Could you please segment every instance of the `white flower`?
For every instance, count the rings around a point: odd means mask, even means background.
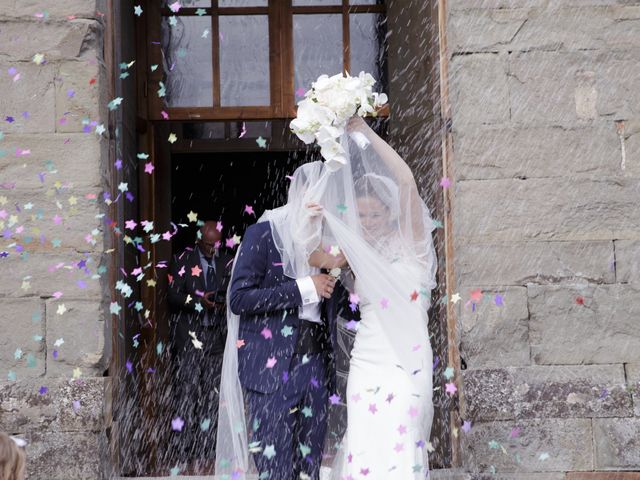
[[[376,82],[372,75],[363,71],[361,71],[358,77],[363,86],[372,87]]]
[[[335,141],[335,139],[340,137],[344,133],[344,129],[335,127],[328,125],[324,125],[319,128],[315,135],[317,141],[320,146],[330,141]]]
[[[369,73],[361,72],[356,78],[348,75],[338,74],[332,76],[322,75],[312,84],[312,88],[305,93],[305,98],[298,103],[297,118],[292,121],[290,125],[291,130],[304,142],[308,144],[315,142],[319,145],[327,167],[331,170],[336,170],[346,164],[346,153],[338,140],[345,132],[347,122],[354,115],[364,116],[375,115],[376,109],[385,104],[388,99],[384,93],[373,92],[372,88],[376,81]],[[356,142],[362,148],[366,148],[369,142]]]
[[[377,106],[381,106],[387,103],[388,102],[388,98],[386,94],[374,92],[373,95],[374,105]]]
[[[310,99],[303,99],[298,104],[297,118],[293,120],[290,125],[293,132],[304,142],[307,144],[314,142],[314,134],[320,126],[333,123],[336,115],[328,108],[315,102]]]
[[[325,159],[325,165],[329,171],[336,171],[347,163],[346,160],[346,153],[342,146],[336,140],[329,140],[321,144],[321,154]]]

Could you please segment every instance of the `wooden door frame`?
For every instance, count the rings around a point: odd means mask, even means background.
[[[458,395],[454,410],[450,418],[450,424],[451,432],[457,431],[461,421],[460,413],[464,403],[464,388],[463,390],[459,347],[460,335],[458,328],[458,321],[454,305],[450,300],[456,283],[454,265],[453,220],[453,196],[452,189],[442,188],[442,198],[444,207],[443,216],[445,255],[445,275],[447,304],[446,311],[448,343],[447,350],[448,365],[453,367],[455,376],[453,381],[457,388]],[[453,152],[452,115],[449,94],[449,56],[447,38],[447,26],[448,0],[438,0],[438,7],[437,11],[439,56],[438,82],[440,89],[440,106],[442,123],[440,129],[442,140],[441,152],[443,177],[450,178],[453,174]],[[460,440],[460,435],[454,435],[452,441],[452,466],[457,467],[462,466],[462,456]]]
[[[138,114],[136,128],[139,134],[139,151],[145,151],[154,160],[167,151],[158,148],[159,132],[164,121],[153,113],[161,111],[152,107],[153,102],[144,101],[147,97],[160,98],[149,88],[151,75],[148,66],[154,63],[154,50],[147,48],[149,15],[143,20],[136,22],[137,54],[138,71],[137,76]],[[440,91],[442,150],[442,170],[444,176],[450,176],[452,160],[451,112],[448,93],[448,56],[446,40],[446,22],[447,0],[439,0],[434,7],[438,21],[439,65],[436,75]],[[459,336],[454,306],[447,300],[446,311],[447,339],[447,361],[456,373],[454,380],[458,387],[459,397],[454,404],[458,414],[453,411],[450,420],[451,432],[458,428],[460,423],[459,412],[464,397],[460,377]],[[443,208],[444,241],[446,254],[445,271],[447,298],[451,298],[455,284],[453,261],[452,191],[443,188],[442,195]],[[154,219],[158,211],[158,192],[161,186],[159,182],[164,174],[157,170],[154,176],[139,174],[140,196],[140,219]],[[123,369],[122,352],[118,351],[118,325],[114,322],[112,326],[113,353],[110,366],[111,384],[110,394],[114,401],[123,393],[119,376]],[[117,81],[113,50],[115,46],[114,32],[108,20],[105,38],[105,57],[109,79],[109,95],[116,90],[112,87]],[[274,118],[271,111],[267,117],[264,111],[253,109],[207,112],[216,115],[209,120],[241,120]],[[143,330],[140,344],[149,350],[149,355],[143,356],[143,368],[152,368],[157,364],[153,353],[159,337],[155,327]],[[116,299],[115,282],[120,266],[118,238],[111,238],[116,252],[112,257],[109,278],[111,297]],[[459,435],[451,435],[452,467],[461,466],[460,442]],[[142,291],[142,301],[155,312],[159,296],[145,287]],[[156,244],[149,244],[148,239],[144,249],[150,254],[147,260],[155,266],[161,255]],[[171,120],[194,121],[193,116],[186,114],[176,116],[172,115]],[[157,445],[150,446],[150,465],[154,465]],[[283,79],[293,84],[293,72],[281,72]],[[117,469],[117,452],[111,444],[112,461]],[[117,204],[111,206],[111,218],[118,219]],[[281,118],[291,117],[295,112],[280,110]],[[112,186],[116,184],[117,172],[111,167]],[[107,0],[110,7],[108,17],[112,17],[113,0]],[[289,32],[291,25],[283,20],[282,27]],[[149,404],[147,414],[153,414],[152,404]],[[106,416],[109,424],[110,411]],[[290,50],[283,55],[292,55]],[[201,115],[198,120],[205,121]]]
[[[166,111],[172,120],[203,121],[214,119],[221,120],[267,120],[281,118],[294,118],[296,113],[295,108],[293,56],[293,14],[305,14],[309,15],[330,13],[342,15],[343,45],[343,70],[350,71],[350,55],[349,14],[366,13],[386,13],[384,5],[371,5],[349,6],[349,0],[342,0],[342,5],[330,6],[292,6],[291,0],[270,0],[267,7],[218,7],[218,0],[212,0],[212,7],[202,9],[208,14],[223,15],[268,15],[269,23],[269,60],[271,105],[267,106],[220,106],[219,35],[218,22],[213,21],[211,26],[213,73],[213,105],[209,107],[164,107],[162,99],[156,94],[164,74],[162,67],[150,72],[150,65],[162,65],[162,55],[158,44],[161,39],[161,23],[163,16],[172,13],[168,8],[161,9],[157,1],[141,0],[143,6],[145,27],[153,41],[154,48],[149,49],[149,59],[145,65],[147,77],[141,86],[143,93],[149,97],[148,119],[156,121],[163,121],[162,111]],[[197,15],[198,8],[181,8],[179,16],[192,16]],[[388,107],[385,107],[379,115],[388,115]]]

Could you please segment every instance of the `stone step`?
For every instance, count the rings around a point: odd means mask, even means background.
[[[471,478],[469,474],[459,469],[444,469],[440,470],[433,470],[431,474],[430,480],[470,480]],[[213,475],[203,476],[188,476],[180,475],[171,477],[167,476],[161,477],[119,477],[114,480],[163,480],[169,478],[177,480],[216,480],[220,478]],[[329,477],[329,471],[324,469],[321,473],[321,480],[327,480]],[[246,479],[250,480],[254,479]]]
[[[431,473],[430,480],[470,480],[471,478],[470,474],[466,472],[462,469],[438,469],[436,470],[432,470]]]

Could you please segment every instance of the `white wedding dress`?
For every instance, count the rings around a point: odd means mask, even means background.
[[[411,371],[404,370],[382,326],[382,321],[394,321],[388,318],[382,319],[376,308],[366,297],[366,292],[360,291],[360,282],[356,279],[354,289],[360,298],[360,310],[361,316],[351,354],[350,367],[347,385],[347,428],[330,476],[334,480],[415,480],[428,478],[428,455],[427,448],[433,415],[432,386],[432,352],[428,338],[426,305],[419,298],[408,302],[411,306],[405,309],[406,315],[402,320],[402,328],[410,329],[415,339],[415,363]],[[408,285],[418,285],[420,276],[420,267],[409,259],[396,256],[390,259],[390,277]],[[391,254],[394,250],[391,245],[387,245],[386,252]]]
[[[398,154],[369,128],[365,133],[371,145],[367,148],[356,146],[346,134],[341,137],[341,145],[348,160],[339,170],[328,170],[322,162],[307,163],[297,169],[292,177],[286,206],[264,213],[261,220],[270,222],[273,239],[282,258],[282,270],[291,280],[311,275],[310,255],[320,247],[332,250],[337,246],[344,255],[356,280],[348,289],[358,295],[361,316],[349,364],[346,398],[331,397],[335,422],[328,423],[321,478],[335,480],[423,480],[429,478],[428,450],[433,413],[432,388],[432,353],[429,341],[428,315],[431,293],[436,285],[437,260],[431,235],[436,225],[420,195],[410,168]],[[239,317],[228,310],[228,332],[220,393],[219,424],[216,448],[216,475],[246,480],[258,477],[253,455],[260,447],[249,441],[243,394],[238,375],[237,350]],[[323,205],[322,223],[310,221],[309,203]],[[347,420],[342,419],[346,402]]]

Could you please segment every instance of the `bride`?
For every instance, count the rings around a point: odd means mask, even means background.
[[[352,171],[355,216],[350,219],[325,211],[325,241],[336,241],[348,262],[349,270],[341,275],[342,280],[352,293],[351,298],[358,303],[361,316],[351,355],[346,394],[347,414],[347,427],[331,471],[331,478],[337,480],[366,479],[425,479],[428,474],[427,446],[433,414],[432,391],[432,351],[428,340],[427,317],[431,290],[434,286],[435,256],[430,236],[433,224],[420,197],[411,171],[401,157],[358,116],[349,121],[348,131],[363,134],[370,144],[371,152],[350,152]],[[333,256],[320,247],[310,255],[309,263],[313,266],[326,268],[339,266],[344,263],[339,256]],[[323,199],[327,207],[334,194],[328,188]]]
[[[294,173],[285,210],[288,221],[283,223],[272,222],[273,234],[281,254],[285,274],[292,278],[300,278],[320,268],[330,269],[350,291],[351,308],[361,312],[351,358],[345,398],[332,394],[331,404],[347,405],[346,433],[327,431],[324,453],[336,452],[329,462],[331,480],[413,480],[429,478],[427,449],[433,416],[432,385],[432,357],[427,317],[437,266],[431,234],[435,226],[421,197],[411,170],[401,157],[359,117],[352,117],[340,142],[347,159],[346,164],[337,170],[323,165],[306,164]],[[255,466],[249,452],[260,452],[261,446],[248,440],[243,398],[237,375],[237,342],[238,318],[228,311],[228,333],[221,385],[216,474],[222,478],[257,479]],[[267,211],[260,222],[275,217]]]

